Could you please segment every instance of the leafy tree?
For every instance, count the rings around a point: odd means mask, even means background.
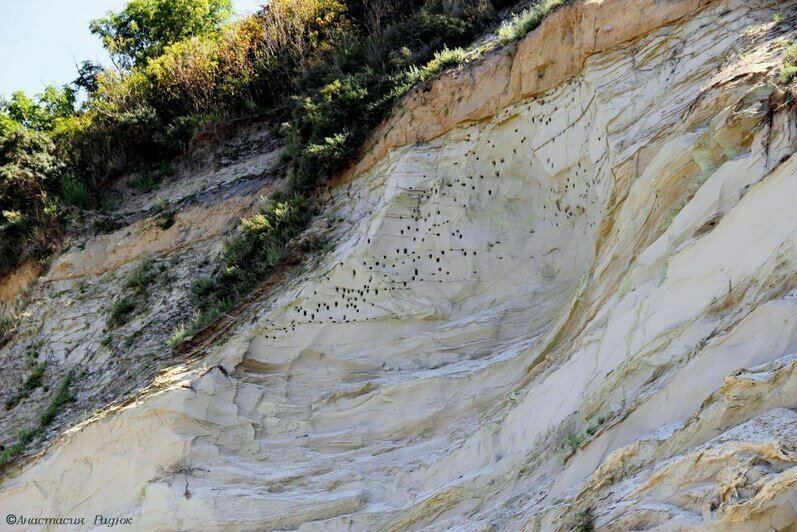
[[[29,258],[39,258],[47,254],[57,240],[59,229],[57,204],[54,200],[58,188],[62,164],[55,154],[54,145],[47,134],[19,126],[0,138],[0,275],[4,274],[16,265]]]
[[[77,67],[78,77],[71,83],[78,89],[85,89],[89,95],[95,93],[99,87],[98,76],[103,70],[102,66],[89,60],[85,60]]]
[[[44,92],[37,95],[33,98],[29,97],[22,91],[15,91],[9,101],[0,100],[0,133],[14,129],[13,122],[35,131],[52,131],[60,119],[75,115],[75,90],[67,86],[59,88],[54,85],[50,85],[45,88]]]
[[[41,126],[44,120],[42,108],[40,109],[35,100],[26,95],[23,91],[15,91],[12,95],[10,100],[0,101],[0,109],[7,118],[16,123],[32,129],[38,129],[37,126]]]
[[[75,115],[75,90],[67,85],[65,85],[59,88],[54,85],[48,85],[45,89],[43,93],[37,95],[38,104],[44,115],[44,125],[49,129],[55,126],[57,121],[60,119],[69,117]]]
[[[131,0],[124,9],[118,12],[110,12],[104,17],[93,20],[90,25],[90,31],[102,38],[105,47],[118,67],[129,70],[134,66],[146,64],[149,60],[162,54],[167,46],[191,37],[213,33],[232,13],[231,0]]]
[[[0,211],[11,211],[31,212],[35,210],[38,202],[54,190],[62,165],[55,155],[54,144],[46,134],[22,128],[18,128],[0,139]]]
[[[5,113],[0,113],[0,139],[3,138],[19,127],[21,127],[19,123],[12,119]],[[0,101],[0,106],[2,103]]]

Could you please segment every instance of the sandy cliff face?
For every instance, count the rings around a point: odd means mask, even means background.
[[[510,54],[496,53],[474,67],[445,75],[425,93],[415,93],[375,135],[363,159],[337,181],[322,217],[332,227],[336,246],[317,266],[289,280],[244,312],[226,337],[166,371],[132,399],[87,420],[60,436],[44,453],[6,476],[0,494],[5,505],[44,515],[74,514],[132,516],[138,529],[463,530],[560,530],[588,520],[605,530],[787,530],[797,519],[797,220],[792,212],[797,190],[797,129],[793,105],[772,79],[797,16],[797,2],[590,0],[554,14]],[[776,10],[788,15],[784,24],[772,23]]]

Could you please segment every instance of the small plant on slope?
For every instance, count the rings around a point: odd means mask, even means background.
[[[69,371],[58,387],[44,412],[39,416],[39,424],[34,430],[20,429],[17,434],[17,441],[13,444],[6,447],[0,455],[0,464],[4,464],[23,453],[27,445],[37,436],[41,434],[49,426],[65,405],[75,400],[70,390],[74,377],[73,371]]]
[[[108,323],[112,328],[127,323],[130,317],[137,305],[136,300],[133,298],[125,296],[115,302],[110,310],[108,318]]]
[[[66,376],[59,386],[46,410],[40,417],[40,429],[44,429],[53,421],[64,405],[75,400],[74,396],[71,394],[70,389],[73,379],[73,373],[70,371]]]
[[[573,532],[591,532],[594,528],[593,519],[591,509],[587,508],[574,514],[569,526],[569,530]]]
[[[32,365],[31,372],[23,384],[22,389],[17,393],[6,401],[5,406],[7,410],[12,408],[23,399],[29,396],[31,392],[38,388],[43,386],[43,378],[45,367],[45,362]]]
[[[540,25],[543,19],[551,12],[555,9],[566,4],[571,0],[542,0],[541,2],[513,16],[511,20],[506,21],[499,27],[498,34],[499,40],[503,45],[523,38],[530,32]]]
[[[133,289],[136,294],[144,293],[154,279],[155,275],[153,269],[153,261],[152,257],[146,257],[140,261],[126,279],[125,287]]]
[[[61,180],[61,195],[63,200],[67,205],[71,205],[83,209],[88,209],[92,203],[90,192],[86,184],[79,180],[72,173],[66,173]]]
[[[140,261],[133,269],[125,280],[125,289],[133,291],[133,295],[125,295],[118,299],[112,306],[110,310],[107,322],[110,327],[114,327],[122,325],[128,322],[132,314],[145,300],[146,293],[156,276],[153,266],[153,257],[147,256]]]
[[[796,76],[797,78],[797,42],[787,47],[786,51],[786,55],[784,63],[781,67],[780,74],[780,82],[784,85],[789,85]]]

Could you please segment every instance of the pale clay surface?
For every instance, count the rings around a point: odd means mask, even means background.
[[[627,12],[622,40],[605,49],[597,44],[577,70],[560,64],[562,80],[538,95],[526,87],[502,98],[509,103],[477,120],[461,120],[418,142],[372,149],[370,162],[339,182],[322,216],[335,221],[335,247],[318,266],[283,284],[205,358],[170,369],[133,401],[80,424],[2,482],[3,508],[22,508],[30,515],[132,515],[139,530],[201,529],[398,530],[567,530],[577,512],[589,507],[598,530],[789,530],[797,518],[797,368],[797,216],[793,215],[797,186],[797,125],[790,105],[777,105],[779,90],[767,76],[780,62],[787,37],[771,23],[777,9],[794,16],[797,2],[593,0],[554,15],[593,29],[585,13],[636,7],[640,19]],[[93,276],[108,260],[131,261],[122,241],[108,257],[79,252],[56,261],[50,282],[66,267]],[[220,203],[219,214],[195,217],[219,235],[239,211]],[[154,253],[166,253],[177,245],[153,243]],[[521,42],[515,61],[534,56]],[[470,83],[491,77],[483,64]],[[66,329],[51,315],[51,336]],[[85,248],[99,250],[110,237],[100,237]],[[381,129],[406,127],[399,116]],[[447,102],[441,94],[435,103],[438,116]],[[553,33],[554,16],[540,31]]]

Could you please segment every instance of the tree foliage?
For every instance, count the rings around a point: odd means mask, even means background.
[[[101,38],[105,47],[120,68],[127,69],[146,64],[149,60],[162,54],[167,46],[194,36],[212,33],[232,14],[231,0],[131,0],[122,11],[109,13],[104,17],[93,20],[90,25],[90,31]]]
[[[96,91],[98,87],[97,77],[102,73],[103,69],[100,64],[85,59],[77,68],[78,77],[72,82],[76,89],[83,89],[90,95]]]
[[[42,258],[57,239],[53,238],[58,230],[57,216],[58,210],[56,199],[63,165],[55,153],[55,147],[48,135],[19,126],[0,138],[0,276],[19,262],[29,258]]]
[[[9,100],[0,100],[0,113],[3,117],[0,121],[0,134],[14,128],[19,125],[35,131],[52,131],[62,120],[75,115],[75,90],[70,86],[58,87],[49,84],[44,91],[33,98],[29,97],[22,91],[15,91]]]

